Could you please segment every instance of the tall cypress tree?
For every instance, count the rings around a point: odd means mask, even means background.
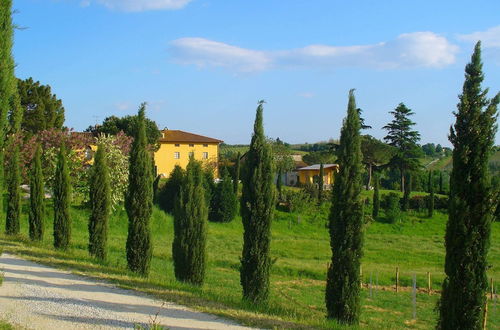
[[[238,152],[234,170],[234,176],[233,181],[234,191],[236,195],[237,197],[238,195],[239,189],[240,169],[240,162],[241,154],[242,153]]]
[[[126,244],[128,268],[144,276],[148,276],[152,255],[152,251],[150,227],[150,219],[152,214],[153,200],[153,193],[152,157],[147,148],[146,132],[145,125],[145,112],[146,104],[142,103],[138,113],[138,126],[130,154],[129,163],[129,184],[125,204],[126,209],[129,221],[128,230],[128,235]]]
[[[204,178],[202,167],[200,162],[196,161],[191,156],[183,182],[174,214],[174,238],[172,246],[172,252],[174,264],[174,270],[177,280],[190,283],[196,285],[202,285],[204,281],[206,269],[206,249],[207,229],[208,209],[203,182]]]
[[[324,176],[324,166],[322,162],[320,165],[319,175],[318,186],[318,204],[322,204],[323,200]]]
[[[439,192],[440,194],[444,194],[443,183],[443,173],[442,171],[438,172],[440,173],[439,180]]]
[[[269,280],[271,264],[271,260],[269,255],[271,235],[270,230],[276,197],[273,182],[273,168],[271,147],[265,139],[263,124],[263,107],[264,101],[260,101],[257,109],[253,135],[245,164],[242,180],[243,186],[240,206],[244,231],[244,239],[240,272],[240,280],[243,290],[243,298],[254,303],[261,303],[267,301],[269,294]]]
[[[380,208],[380,193],[379,191],[380,179],[378,175],[375,175],[374,180],[374,185],[373,204],[372,215],[374,219],[378,217],[379,212]]]
[[[440,313],[438,329],[481,329],[486,301],[487,279],[486,270],[488,266],[487,255],[489,249],[493,206],[492,189],[489,176],[488,164],[497,128],[496,124],[497,108],[500,98],[500,92],[491,100],[487,100],[487,91],[480,88],[484,78],[482,69],[480,41],[476,45],[470,62],[465,69],[465,80],[462,93],[459,97],[458,110],[455,114],[456,122],[450,130],[449,140],[453,145],[453,165],[450,181],[449,217],[446,230],[445,241],[446,250],[445,267],[446,278],[443,283],[443,289],[439,307]]]
[[[428,217],[431,218],[433,217],[434,211],[434,194],[433,179],[433,175],[432,171],[429,171],[429,192],[428,211]]]
[[[13,37],[14,34],[11,13],[12,15],[12,0],[4,0],[0,2],[0,211],[3,211],[3,195],[5,179],[4,167],[5,149],[6,135],[8,123],[7,116],[11,107],[11,101],[16,89],[16,82],[14,74],[14,60],[12,55]]]
[[[209,220],[215,222],[229,222],[233,220],[236,215],[237,207],[237,200],[231,180],[229,173],[225,167],[223,171],[222,181],[217,184],[215,191],[213,207],[210,210],[209,216]]]
[[[15,235],[19,234],[20,226],[21,204],[21,192],[20,187],[21,181],[20,172],[19,147],[15,146],[10,160],[7,175],[8,180],[7,185],[8,190],[7,199],[6,222],[6,233],[9,235]]]
[[[362,229],[363,219],[363,203],[361,198],[362,182],[362,159],[359,115],[356,109],[354,91],[350,90],[347,114],[342,127],[338,155],[340,170],[336,177],[333,193],[332,205],[329,220],[330,243],[332,251],[332,261],[328,270],[326,290],[326,304],[328,317],[336,319],[341,323],[350,324],[358,324],[360,314],[360,260],[362,256],[363,233]]]
[[[44,189],[44,183],[41,159],[42,150],[40,145],[38,145],[32,165],[30,176],[30,200],[29,223],[29,231],[30,239],[36,241],[40,241],[43,239],[44,229],[44,200],[45,196]]]
[[[91,175],[90,180],[90,195],[91,213],[88,226],[89,234],[89,243],[88,248],[91,255],[96,257],[101,260],[105,260],[107,256],[108,222],[110,211],[110,184],[109,173],[106,158],[106,151],[104,145],[99,145],[96,153]]]
[[[71,199],[71,191],[69,171],[65,146],[62,144],[59,151],[54,180],[53,202],[54,208],[54,229],[53,233],[54,237],[54,248],[64,250],[68,248],[71,240],[71,219],[69,210]]]

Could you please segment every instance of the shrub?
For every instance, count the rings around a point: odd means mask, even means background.
[[[306,209],[313,203],[314,199],[311,198],[309,194],[307,194],[304,190],[300,190],[296,191],[288,189],[284,189],[282,193],[282,203],[279,205],[282,206],[283,210],[287,212],[300,212]]]
[[[400,219],[401,215],[400,202],[400,198],[398,194],[393,192],[390,193],[384,196],[384,207],[386,218],[390,223],[394,223]]]

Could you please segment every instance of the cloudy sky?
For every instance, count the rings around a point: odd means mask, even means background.
[[[121,116],[135,113],[141,101],[149,102],[148,114],[161,127],[190,131],[224,140],[228,143],[249,143],[257,100],[266,99],[264,118],[266,135],[292,143],[315,142],[338,137],[346,107],[348,90],[355,87],[358,106],[363,109],[366,122],[375,128],[366,132],[382,139],[385,132],[380,128],[392,119],[388,112],[402,102],[415,111],[414,119],[422,135],[422,143],[432,142],[448,145],[447,136],[463,81],[463,71],[477,40],[482,40],[484,69],[486,77],[484,85],[490,87],[490,97],[500,89],[500,0],[479,0],[473,3],[461,0],[426,1],[368,0],[339,1],[331,0],[14,0],[15,21],[22,29],[17,30],[14,54],[17,64],[17,75],[21,78],[31,77],[51,86],[66,107],[66,125],[80,131],[111,115]]]

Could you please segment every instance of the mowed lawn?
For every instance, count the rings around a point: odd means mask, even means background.
[[[127,233],[127,217],[124,211],[117,211],[109,222],[109,257],[107,263],[100,263],[88,256],[87,249],[88,235],[87,230],[88,210],[79,206],[72,207],[73,227],[72,248],[66,252],[54,251],[52,247],[52,217],[50,207],[47,212],[45,239],[40,243],[29,243],[26,209],[21,224],[21,236],[14,238],[5,236],[2,229],[0,240],[4,250],[16,253],[36,261],[96,277],[103,278],[126,288],[135,288],[163,299],[180,303],[208,312],[235,319],[246,324],[260,327],[297,328],[344,328],[331,321],[325,320],[324,293],[327,263],[330,259],[329,237],[326,225],[327,203],[316,211],[301,215],[276,212],[272,228],[272,257],[274,261],[271,279],[271,297],[268,306],[253,306],[242,302],[239,278],[239,261],[242,245],[242,226],[240,217],[227,224],[210,223],[208,233],[208,262],[206,282],[201,289],[177,282],[174,276],[171,249],[173,234],[172,217],[155,208],[151,225],[154,249],[151,271],[149,278],[141,278],[126,270],[125,244]],[[426,218],[423,213],[411,213],[402,222],[391,224],[375,221],[366,226],[364,257],[362,262],[363,280],[361,328],[397,329],[402,328],[428,329],[434,326],[436,319],[435,308],[439,293],[427,294],[427,272],[431,273],[433,290],[439,290],[443,279],[445,214],[438,213],[431,219]],[[488,275],[500,283],[500,223],[494,223],[489,258],[492,265]],[[500,306],[495,307],[495,301],[490,301],[488,328],[500,328]],[[411,290],[413,273],[417,277],[416,319],[413,319],[413,307]],[[398,294],[393,291],[396,266],[400,269],[400,284],[405,287]],[[3,216],[0,224],[4,229],[5,221]]]

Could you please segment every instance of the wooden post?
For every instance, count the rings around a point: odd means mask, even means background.
[[[399,267],[396,267],[396,292],[399,292]]]
[[[362,289],[363,285],[363,281],[362,283],[363,277],[363,272],[362,265],[360,265],[360,286]]]
[[[430,296],[432,288],[431,285],[431,273],[429,272],[427,272],[428,284],[428,293]]]

